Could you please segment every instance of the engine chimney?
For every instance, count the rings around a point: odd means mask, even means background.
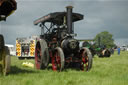
[[[67,8],[67,17],[66,21],[67,19],[67,24],[68,32],[69,34],[73,34],[74,32],[73,28],[72,27],[72,8],[74,7],[70,6],[65,7]]]

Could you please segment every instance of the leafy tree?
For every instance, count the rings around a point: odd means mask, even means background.
[[[101,46],[104,45],[108,48],[110,48],[114,46],[115,46],[114,41],[114,40],[112,37],[114,36],[107,31],[104,31],[96,35],[96,37],[94,39],[96,43],[96,44]]]

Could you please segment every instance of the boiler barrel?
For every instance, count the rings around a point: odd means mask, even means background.
[[[77,40],[73,39],[66,39],[62,41],[61,47],[63,48],[64,52],[68,53],[75,52],[79,50],[79,42]]]

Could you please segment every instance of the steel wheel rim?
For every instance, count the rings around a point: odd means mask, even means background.
[[[89,64],[88,60],[88,56],[86,50],[84,50],[82,54],[82,68],[83,72],[85,69],[87,72],[88,68],[88,64]]]
[[[35,60],[36,68],[39,69],[40,69],[41,65],[41,46],[39,42],[38,42],[36,47],[35,54]]]
[[[56,70],[61,71],[61,60],[59,52],[56,50],[54,57],[52,59],[52,65],[53,63],[52,67],[54,71],[58,71]]]
[[[54,53],[52,59],[52,64],[53,70],[55,70],[62,71],[64,68],[64,62],[65,62],[63,50],[59,47],[56,47],[54,51]]]

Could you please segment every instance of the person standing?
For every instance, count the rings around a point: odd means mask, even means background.
[[[118,55],[120,55],[120,47],[118,47]]]

